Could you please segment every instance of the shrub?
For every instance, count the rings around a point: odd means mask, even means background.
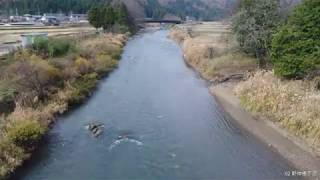
[[[242,0],[240,10],[237,14],[233,19],[232,26],[234,32],[241,47],[247,52],[254,54],[258,58],[260,67],[265,68],[268,63],[267,61],[270,56],[270,52],[272,35],[279,24],[280,20],[279,1],[277,0]]]
[[[22,148],[15,145],[5,140],[1,140],[0,143],[0,179],[7,176],[9,172],[11,172],[16,168],[14,167],[20,166],[25,159],[28,158],[29,155],[25,153],[25,152]]]
[[[272,41],[272,61],[274,65],[275,73],[279,76],[287,78],[302,78],[312,71],[315,70],[320,63],[320,41],[319,37],[320,31],[320,1],[312,0],[305,0],[301,5],[297,6],[292,15],[288,18],[288,23],[281,28],[278,33],[275,34]]]
[[[7,132],[7,136],[10,142],[12,142],[17,146],[22,148],[28,151],[32,150],[38,143],[45,132],[45,128],[41,126],[38,122],[29,120],[24,120],[22,121],[15,122],[8,128]]]
[[[58,39],[51,39],[49,42],[48,52],[51,57],[57,57],[62,56],[68,53],[72,46],[70,42],[70,40]]]
[[[97,73],[90,73],[92,74],[87,74],[76,80],[72,83],[73,90],[72,91],[70,101],[71,104],[78,104],[82,102],[90,93],[92,89],[96,86],[98,80],[98,76]]]
[[[88,73],[92,71],[92,66],[90,62],[86,59],[81,57],[79,57],[75,60],[74,65],[75,70],[78,72],[78,73],[83,75],[84,74]]]
[[[96,59],[95,70],[99,73],[104,73],[110,71],[115,68],[116,68],[118,64],[118,60],[113,59],[110,55],[102,54],[101,54],[96,57]]]
[[[0,66],[6,64],[0,68],[0,107],[2,101],[6,102],[14,99],[18,106],[11,113],[6,116],[0,115],[0,179],[5,179],[6,176],[23,163],[30,155],[41,139],[50,123],[52,123],[56,113],[61,113],[67,110],[68,105],[82,102],[90,93],[97,83],[99,77],[97,73],[108,71],[112,69],[117,65],[118,61],[112,58],[111,52],[118,56],[125,39],[124,36],[110,34],[106,34],[94,39],[90,38],[78,44],[85,50],[89,48],[88,55],[90,56],[84,58],[75,51],[69,52],[66,56],[57,58],[43,59],[52,56],[60,56],[65,49],[68,49],[67,44],[61,45],[61,40],[54,41],[41,39],[37,42],[29,49],[19,50],[9,55],[6,63],[0,62]],[[69,48],[73,48],[71,42]]]
[[[35,38],[35,40],[32,46],[32,49],[36,51],[36,53],[42,56],[47,57],[57,57],[62,56],[68,53],[72,46],[71,42],[69,40],[61,39],[50,39],[39,37],[37,38]]]
[[[28,60],[18,61],[14,63],[8,67],[7,72],[15,82],[17,86],[17,90],[19,94],[25,93],[25,95],[23,96],[26,101],[29,97],[31,101],[36,96],[40,99],[47,96],[51,88],[57,84],[61,78],[61,74],[60,70],[52,66],[49,62],[42,59],[38,57],[33,55]],[[30,96],[26,95],[30,93]],[[32,104],[32,102],[29,103]]]
[[[121,57],[122,52],[122,48],[118,46],[114,46],[116,45],[112,46],[109,46],[107,50],[106,49],[106,53],[110,54],[113,59],[120,59]]]
[[[46,38],[41,37],[37,37],[34,39],[34,43],[32,45],[32,49],[36,51],[37,53],[41,55],[46,56],[48,55],[49,44],[49,40]]]
[[[8,81],[2,80],[4,81],[0,81],[0,115],[3,113],[7,113],[12,111],[13,110],[15,106],[14,102],[14,98],[16,91],[15,87],[14,86],[12,81]]]

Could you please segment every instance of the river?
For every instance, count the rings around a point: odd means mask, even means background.
[[[98,88],[94,94],[86,103],[60,118],[49,134],[45,144],[29,164],[17,173],[15,179],[32,180],[95,180],[114,179],[118,180],[135,179],[166,179],[274,179],[285,178],[284,172],[293,169],[285,160],[265,145],[237,126],[229,116],[224,113],[209,92],[206,82],[197,76],[195,72],[185,65],[180,47],[167,37],[168,31],[164,30],[150,31],[138,34],[127,43],[118,69],[100,82]],[[93,121],[105,124],[104,133],[97,138],[92,137],[90,133],[85,129],[85,125]]]

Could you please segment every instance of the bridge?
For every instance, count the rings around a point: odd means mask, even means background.
[[[146,18],[144,19],[140,19],[136,20],[137,22],[144,23],[161,23],[176,24],[181,24],[182,22],[181,20],[177,20],[161,19],[152,19]]]

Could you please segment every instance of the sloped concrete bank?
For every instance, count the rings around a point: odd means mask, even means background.
[[[319,176],[320,164],[320,157],[316,154],[304,144],[304,142],[296,137],[291,136],[285,131],[279,128],[270,121],[262,117],[256,117],[252,114],[244,110],[240,104],[240,100],[234,95],[232,90],[233,84],[223,83],[211,87],[210,91],[222,107],[235,121],[238,124],[243,128],[248,131],[260,140],[265,143],[271,148],[276,151],[282,156],[290,162],[298,169],[301,171],[313,171],[313,173],[317,171],[317,175]]]

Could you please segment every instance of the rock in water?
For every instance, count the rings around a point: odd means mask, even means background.
[[[90,124],[86,125],[86,129],[90,131],[94,137],[97,137],[102,134],[104,125],[100,123],[101,124],[95,123],[88,123]]]

